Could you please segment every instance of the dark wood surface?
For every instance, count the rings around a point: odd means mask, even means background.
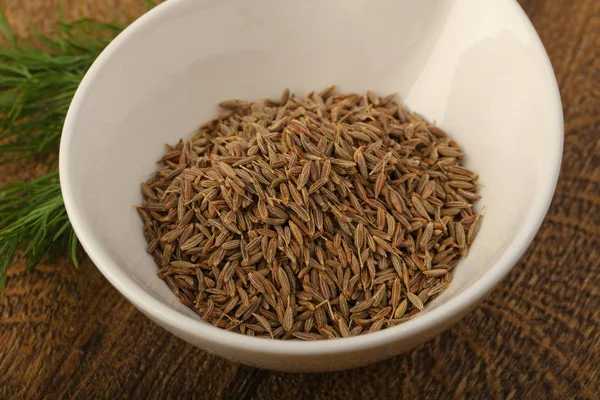
[[[565,149],[560,181],[549,213],[529,251],[489,299],[449,331],[410,352],[369,367],[336,373],[296,375],[270,372],[239,365],[208,354],[177,339],[139,313],[92,266],[75,270],[64,259],[38,268],[22,277],[23,264],[11,266],[7,288],[0,299],[0,399],[57,398],[225,398],[364,399],[391,398],[512,398],[516,399],[599,398],[600,386],[600,0],[520,0],[542,38],[554,66],[561,90],[565,119]],[[29,25],[48,32],[56,19],[57,4],[69,18],[81,14],[108,19],[126,12],[136,15],[143,10],[139,0],[0,0],[21,35],[27,35]],[[0,184],[30,176],[13,165],[0,166]]]

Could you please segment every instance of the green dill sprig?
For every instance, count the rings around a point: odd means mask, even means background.
[[[73,22],[60,22],[52,36],[34,35],[34,40],[23,43],[17,40],[4,15],[0,12],[0,36],[6,44],[0,48],[0,162],[21,160],[47,163],[50,173],[32,181],[14,183],[0,189],[0,294],[4,288],[8,266],[18,257],[27,258],[27,270],[56,255],[67,254],[77,267],[77,238],[68,219],[61,194],[57,165],[60,136],[67,111],[75,91],[88,68],[106,46],[124,27],[119,24],[111,24],[85,19]]]
[[[7,269],[18,250],[23,249],[22,256],[28,259],[27,270],[51,257],[61,254],[68,254],[74,265],[78,266],[77,255],[77,239],[69,220],[63,203],[57,171],[54,171],[38,179],[28,182],[18,182],[1,189],[0,195],[0,292],[4,286]]]
[[[57,33],[48,37],[38,34],[34,35],[34,41],[22,44],[18,42],[4,16],[0,14],[0,30],[5,41],[9,45],[0,48],[0,144],[0,156],[3,162],[21,159],[35,159],[45,155],[52,161],[56,161],[63,123],[72,98],[83,76],[91,64],[113,37],[122,30],[120,26],[88,20],[81,20],[69,23],[59,23]]]

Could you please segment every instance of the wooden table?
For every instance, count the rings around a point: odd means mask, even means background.
[[[600,0],[520,0],[542,38],[554,66],[561,89],[565,119],[565,151],[560,180],[550,211],[531,248],[492,296],[451,330],[406,354],[369,367],[337,373],[296,375],[270,372],[239,365],[208,354],[172,336],[138,312],[92,267],[75,270],[63,259],[22,276],[23,264],[10,267],[7,288],[0,300],[0,399],[57,398],[266,398],[322,399],[381,398],[513,398],[517,399],[598,398],[600,389]],[[142,0],[1,0],[20,35],[27,35],[29,25],[49,32],[56,19],[56,5],[68,5],[63,10],[70,18],[79,14],[107,19],[125,11],[136,15],[142,12]],[[0,167],[0,184],[21,177],[13,164]]]

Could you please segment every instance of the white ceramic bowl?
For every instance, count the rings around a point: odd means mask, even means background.
[[[560,97],[549,60],[534,29],[516,2],[505,0],[414,1],[410,0],[300,0],[170,0],[141,17],[113,41],[89,70],[75,96],[64,127],[60,153],[60,172],[64,199],[70,219],[85,250],[106,278],[143,313],[178,337],[219,356],[250,365],[288,371],[320,371],[342,369],[371,363],[403,352],[446,330],[486,297],[523,254],[541,224],[555,188],[562,151],[563,124]],[[399,326],[359,337],[316,342],[281,341],[253,338],[221,330],[199,320],[195,314],[179,303],[156,273],[157,267],[145,250],[142,223],[132,206],[142,201],[139,186],[156,167],[155,161],[162,155],[164,143],[173,143],[192,132],[199,124],[215,116],[217,102],[229,98],[255,99],[279,96],[285,86],[300,95],[336,83],[341,91],[361,92],[370,89],[384,95],[395,91],[408,106],[446,129],[467,152],[466,165],[480,174],[485,218],[470,254],[455,270],[452,285],[419,316]]]

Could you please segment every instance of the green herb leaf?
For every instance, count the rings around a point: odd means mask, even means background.
[[[56,161],[61,132],[65,116],[73,96],[83,76],[91,64],[113,37],[122,30],[120,26],[97,22],[85,19],[70,23],[60,23],[56,34],[49,37],[35,35],[35,43],[20,43],[16,40],[4,16],[0,20],[0,31],[8,46],[0,48],[0,144],[0,160],[4,162],[26,158],[33,159],[46,154],[52,163]]]
[[[0,191],[0,292],[4,287],[7,268],[13,259],[17,250],[23,249],[23,256],[28,258],[28,269],[58,254],[65,254],[71,257],[73,263],[77,265],[76,251],[77,241],[67,216],[60,189],[58,171],[53,172],[30,182],[19,182],[8,186]]]
[[[76,90],[87,69],[106,46],[123,28],[123,24],[113,24],[84,19],[73,22],[59,22],[55,34],[48,36],[34,34],[34,40],[24,43],[17,39],[4,14],[0,10],[0,37],[7,44],[0,48],[0,162],[26,160],[47,163],[50,169],[48,174],[30,182],[18,182],[0,189],[0,294],[5,286],[7,269],[17,256],[28,259],[27,270],[56,255],[65,254],[77,266],[77,238],[68,219],[61,194],[57,168],[58,152],[62,128],[69,105]],[[149,8],[155,5],[153,1],[146,1]]]

